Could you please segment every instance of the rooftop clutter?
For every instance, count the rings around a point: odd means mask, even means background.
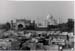
[[[29,49],[36,50],[37,49],[38,50],[42,49],[45,50],[45,47],[43,46],[56,45],[60,45],[64,48],[74,48],[73,47],[72,44],[73,46],[73,41],[71,41],[69,40],[74,38],[70,38],[74,36],[70,36],[68,35],[71,34],[73,35],[73,32],[70,33],[66,32],[54,31],[50,31],[46,32],[48,31],[43,32],[39,32],[39,31],[34,32],[20,31],[16,31],[10,30],[5,32],[2,34],[2,36],[0,40],[0,44],[1,44],[0,47],[1,47],[0,50],[2,48],[3,49],[10,50],[8,49],[13,50],[25,50]],[[40,43],[41,46],[39,46]],[[38,45],[39,48],[37,48]],[[1,42],[2,42],[3,43],[1,43]],[[2,44],[3,44],[3,45],[2,46]],[[33,45],[32,46],[32,44],[33,44]],[[65,46],[66,47],[64,47],[64,46]],[[67,46],[68,46],[69,47],[67,47]],[[33,47],[35,48],[32,48]]]

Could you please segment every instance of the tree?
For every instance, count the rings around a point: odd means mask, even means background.
[[[9,22],[8,21],[5,25],[6,30],[9,30],[11,26]]]
[[[74,28],[74,20],[72,19],[68,19],[68,22],[67,23],[69,31],[73,30]]]

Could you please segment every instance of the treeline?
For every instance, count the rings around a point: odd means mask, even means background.
[[[52,30],[58,30],[62,31],[73,32],[74,30],[74,19],[68,19],[67,23],[64,23],[56,25],[48,25],[47,28],[38,28],[35,22],[35,21],[28,26],[25,26],[27,27],[23,29],[34,30],[49,30],[47,31]],[[6,24],[0,26],[0,29],[4,29],[8,30],[11,29],[11,25],[8,21]]]
[[[74,19],[68,19],[67,23],[64,23],[56,25],[48,25],[48,29],[57,29],[61,31],[74,32]]]

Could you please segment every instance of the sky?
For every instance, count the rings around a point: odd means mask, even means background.
[[[0,0],[0,23],[4,23],[11,20],[19,19],[23,19],[24,18],[38,21],[42,21],[47,19],[47,15],[49,14],[53,16],[58,22],[60,17],[61,24],[62,22],[66,22],[68,18],[74,18],[74,2],[72,1],[14,1]]]

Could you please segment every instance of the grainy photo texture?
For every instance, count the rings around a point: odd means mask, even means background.
[[[12,50],[18,51],[16,50],[21,51],[23,50],[26,51],[24,50],[29,51],[74,51],[74,47],[75,39],[74,41],[75,36],[74,31],[74,2],[72,1],[6,1],[2,0],[4,1],[0,1],[0,50],[4,50],[7,51],[5,50],[9,51],[7,50],[14,51]]]

